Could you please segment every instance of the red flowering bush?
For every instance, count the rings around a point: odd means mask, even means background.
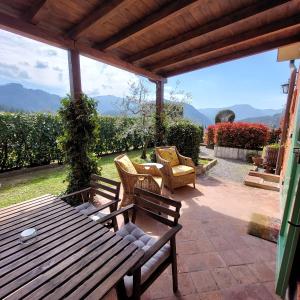
[[[257,149],[267,144],[268,139],[269,135],[269,131],[268,127],[262,124],[237,122],[233,123],[219,123],[214,126],[214,143],[219,146],[239,148],[252,149]]]
[[[215,125],[209,125],[207,128],[207,129],[205,133],[205,143],[209,146],[213,146],[214,144]]]

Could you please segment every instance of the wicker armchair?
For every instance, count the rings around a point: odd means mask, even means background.
[[[194,163],[191,158],[180,155],[180,154],[175,146],[166,146],[162,147],[156,147],[155,150],[157,162],[162,164],[163,166],[161,171],[163,176],[164,184],[173,194],[175,188],[181,187],[186,185],[192,183],[195,189],[196,175],[196,171]]]
[[[124,191],[123,192],[123,197],[121,202],[121,206],[123,207],[133,203],[134,193],[134,189],[135,187],[150,191],[157,194],[161,194],[162,188],[163,187],[161,174],[159,170],[154,166],[146,166],[132,162],[125,153],[116,157],[114,161],[122,183]]]

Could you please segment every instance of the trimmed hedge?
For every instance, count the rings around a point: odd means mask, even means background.
[[[63,159],[63,154],[58,144],[58,139],[62,134],[62,125],[58,116],[50,114],[34,113],[0,113],[0,171],[2,172],[14,169],[19,169],[23,167],[30,167],[50,164],[52,162],[57,161],[61,163]],[[142,135],[136,130],[132,130],[138,126],[132,126],[135,122],[139,122],[138,118],[120,117],[98,116],[99,120],[100,130],[99,137],[95,149],[96,156],[135,149],[140,149],[142,146]],[[153,146],[153,138],[152,140],[149,146]]]
[[[237,148],[254,149],[258,149],[262,147],[267,144],[269,136],[269,131],[268,127],[262,124],[249,123],[239,122],[233,123],[219,123],[214,126],[214,144],[220,146]]]
[[[166,140],[168,145],[176,146],[179,152],[184,156],[191,157],[196,165],[198,164],[199,155],[200,149],[200,144],[203,138],[203,128],[188,121],[184,120],[168,126],[166,134]]]
[[[61,133],[61,125],[57,116],[49,114],[35,113],[36,114],[18,113],[0,113],[0,170],[2,171],[24,167],[33,166],[45,165],[55,160],[61,162],[62,158],[62,153],[59,149],[57,142],[57,138]]]

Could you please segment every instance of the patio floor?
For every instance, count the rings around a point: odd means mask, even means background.
[[[274,279],[276,248],[276,244],[248,235],[247,231],[248,222],[252,213],[258,212],[279,218],[279,193],[244,186],[238,183],[227,180],[217,180],[215,177],[198,177],[196,190],[188,186],[177,190],[173,197],[182,202],[182,215],[179,222],[183,225],[182,231],[178,234],[177,243],[179,278],[179,294],[173,296],[170,269],[145,293],[142,299],[202,299],[228,299],[232,300],[239,299],[277,299],[274,290]],[[162,229],[155,228],[154,224],[148,223],[148,231],[153,234],[159,234]],[[145,226],[145,219],[142,224]]]
[[[170,267],[143,295],[142,300],[159,299],[169,300],[176,299],[202,300],[215,299],[226,299],[230,300],[247,299],[278,299],[274,292],[274,277],[276,250],[276,244],[251,236],[247,234],[247,227],[251,214],[256,211],[270,216],[279,217],[279,193],[245,186],[240,183],[223,179],[219,180],[211,176],[198,177],[196,190],[189,186],[176,190],[173,198],[182,202],[182,208],[180,222],[184,227],[177,237],[178,266],[179,272],[179,291],[177,295],[173,294]],[[151,235],[161,235],[165,228],[155,225],[152,221],[143,218],[142,225]]]

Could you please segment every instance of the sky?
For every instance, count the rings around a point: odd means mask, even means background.
[[[226,107],[236,104],[249,104],[257,108],[282,108],[286,100],[286,95],[282,94],[281,85],[288,81],[290,71],[288,62],[276,62],[277,50],[245,58],[169,78],[165,86],[165,98],[168,98],[169,91],[175,88],[177,82],[179,82],[179,88],[192,95],[191,104],[197,108],[220,107]],[[12,82],[20,83],[27,88],[40,89],[63,96],[69,93],[69,87],[67,51],[20,36],[0,29],[0,85]],[[81,75],[83,91],[91,96],[112,95],[124,97],[128,91],[128,82],[139,81],[139,76],[88,58],[81,56]],[[149,87],[154,94],[154,84],[149,83]]]

